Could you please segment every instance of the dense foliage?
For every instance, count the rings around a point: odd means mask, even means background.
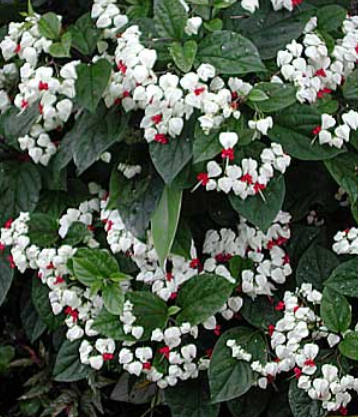
[[[358,313],[355,300],[358,296],[358,73],[358,16],[349,15],[349,0],[133,0],[55,1],[37,0],[32,2],[0,2],[0,223],[0,327],[0,416],[98,416],[141,415],[261,417],[322,417],[328,415],[350,415],[358,412]]]

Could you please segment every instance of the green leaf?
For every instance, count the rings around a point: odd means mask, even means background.
[[[50,215],[38,213],[35,213],[30,216],[30,221],[28,222],[29,230],[28,235],[32,244],[34,244],[44,248],[48,248],[54,246],[58,239],[58,224],[56,219]]]
[[[233,417],[260,417],[267,407],[269,402],[272,397],[272,392],[269,388],[263,390],[259,388],[253,387],[247,394],[242,397],[229,401],[227,405]],[[258,398],[260,399],[258,402]]]
[[[171,251],[171,253],[184,257],[186,259],[190,259],[191,257],[190,251],[192,242],[192,237],[191,232],[188,226],[184,220],[180,220],[175,237]]]
[[[1,225],[10,218],[15,218],[22,212],[33,212],[38,202],[41,188],[41,177],[36,167],[33,165],[27,163],[9,162],[0,163],[0,174],[2,180],[0,184],[1,197],[0,204],[0,219]]]
[[[350,100],[358,100],[358,70],[356,69],[347,77],[343,86],[343,94],[345,99]]]
[[[40,116],[39,112],[38,103],[35,103],[24,111],[21,111],[13,106],[0,116],[0,131],[4,136],[6,138],[6,142],[15,148],[19,148],[18,142],[18,138],[25,136],[29,133],[32,126],[37,120]]]
[[[251,196],[244,200],[239,197],[231,194],[229,198],[232,206],[237,212],[262,231],[266,232],[269,227],[272,223],[281,209],[284,200],[285,192],[285,186],[284,177],[280,175],[280,177],[272,179],[269,183],[266,189],[262,191],[264,198],[259,194],[255,196]]]
[[[118,265],[115,259],[107,250],[95,249],[79,249],[73,259],[73,268],[76,278],[83,284],[87,286],[91,286],[99,280],[109,279],[110,276],[118,271]]]
[[[272,141],[278,142],[282,145],[285,152],[294,157],[300,160],[317,160],[315,161],[330,159],[346,151],[345,150],[330,147],[327,145],[320,145],[317,138],[313,144],[314,136],[312,132],[314,128],[321,125],[321,115],[318,109],[311,106],[296,104],[288,108],[275,119],[273,128],[269,130],[268,135]]]
[[[347,15],[347,10],[342,7],[338,5],[330,5],[318,9],[317,12],[318,24],[318,28],[320,31],[324,31],[329,33],[334,32],[338,30],[342,27],[344,21]]]
[[[332,273],[329,278],[324,285],[334,290],[343,295],[350,297],[358,297],[358,259],[352,259],[352,260],[345,262],[336,268]]]
[[[182,72],[186,73],[190,71],[193,65],[195,57],[197,52],[198,46],[196,41],[191,40],[184,43],[183,45],[179,42],[174,42],[170,45],[169,50],[171,56],[175,64]]]
[[[290,106],[296,102],[296,90],[293,85],[267,82],[263,82],[256,85],[250,93],[248,97],[248,105],[255,110],[265,113],[270,113],[279,111],[285,108]],[[257,100],[253,100],[252,96],[253,94],[257,95],[260,93],[264,94],[263,99]]]
[[[7,367],[8,367],[15,356],[15,351],[13,347],[11,346],[0,346],[0,373],[2,373],[6,371]]]
[[[303,32],[307,19],[303,19],[299,13],[292,13],[285,10],[274,11],[270,2],[265,1],[260,3],[260,8],[253,14],[244,19],[240,19],[239,24],[237,20],[230,17],[243,15],[240,2],[229,9],[224,15],[225,28],[236,31],[238,31],[251,40],[255,44],[259,51],[261,57],[263,60],[276,58],[278,51],[285,49],[285,46],[293,40],[298,38]]]
[[[304,283],[311,283],[315,289],[319,291],[323,290],[324,283],[329,277],[335,268],[339,266],[339,261],[337,256],[332,252],[317,244],[312,244],[304,253],[300,259],[296,271],[296,283],[299,288]]]
[[[188,281],[184,283],[179,292],[177,300],[177,305],[182,309],[176,320],[180,323],[189,322],[192,326],[197,325],[203,322],[218,312],[228,299],[233,289],[233,285],[225,278],[221,276],[212,274],[203,274],[194,277]]]
[[[79,348],[82,340],[80,340],[73,342],[66,340],[62,345],[57,355],[53,371],[53,376],[55,381],[60,382],[73,382],[81,380],[87,377],[90,372],[90,367],[84,365],[80,363],[79,356]]]
[[[170,140],[168,144],[163,144],[152,142],[149,147],[152,161],[156,169],[167,185],[173,181],[192,158],[193,152],[192,136],[190,131],[190,127],[187,126],[180,137]]]
[[[269,325],[273,325],[282,317],[282,313],[276,310],[275,307],[280,299],[277,296],[273,297],[273,301],[265,297],[258,297],[254,300],[250,297],[244,296],[243,306],[240,312],[244,319],[251,325],[262,330],[267,331]]]
[[[194,163],[198,163],[204,161],[210,160],[212,159],[221,152],[222,148],[218,138],[221,130],[219,131],[215,130],[211,131],[207,136],[201,128],[198,122],[195,128],[193,147],[193,155]]]
[[[123,113],[119,115],[116,109],[107,110],[104,105],[98,108],[96,114],[94,115],[86,111],[82,113],[76,121],[74,126],[65,136],[61,143],[59,151],[54,158],[54,164],[57,170],[59,171],[66,167],[73,157],[73,159],[78,169],[78,173],[81,174],[97,161],[100,156],[114,144],[122,140],[127,131],[128,116]]]
[[[267,94],[262,90],[258,88],[253,88],[250,92],[247,97],[249,101],[251,101],[253,106],[255,105],[254,102],[258,102],[268,100],[269,98]]]
[[[153,8],[154,22],[159,36],[165,38],[181,40],[184,35],[184,29],[186,25],[188,17],[187,13],[181,1],[179,0],[154,0],[154,10]]]
[[[76,97],[79,104],[92,113],[96,111],[99,102],[109,82],[112,68],[110,63],[105,59],[101,59],[91,65],[83,64],[78,65],[76,69],[78,77],[76,81]]]
[[[233,358],[231,350],[227,345],[227,340],[234,340],[244,349],[252,355],[253,362],[254,360],[264,361],[267,354],[267,350],[265,341],[260,332],[243,327],[228,330],[222,335],[215,346],[210,364],[209,373],[209,379],[212,401],[214,403],[231,400],[245,394],[252,386],[255,381],[255,377],[249,363]]]
[[[123,324],[119,321],[119,317],[110,313],[105,309],[102,309],[99,315],[95,319],[93,325],[90,327],[94,330],[98,332],[102,335],[115,340],[116,341],[134,341],[135,339],[130,335],[126,335],[123,330]]]
[[[326,287],[323,292],[323,296],[322,301],[320,307],[320,315],[323,320],[325,326],[331,331],[337,333],[342,333],[346,331],[349,327],[351,323],[352,318],[351,309],[350,305],[345,297],[332,289],[328,287]]]
[[[46,284],[42,284],[41,279],[35,275],[32,279],[32,292],[31,299],[32,297],[32,302],[38,314],[41,319],[50,330],[56,330],[62,323],[63,319],[63,315],[55,316],[52,310],[51,305],[49,299],[49,289]]]
[[[40,317],[32,302],[31,295],[31,284],[29,281],[26,285],[21,295],[21,309],[20,314],[22,325],[30,342],[33,343],[44,333],[47,327]]]
[[[119,315],[123,312],[124,298],[124,294],[122,288],[117,284],[111,284],[104,287],[102,293],[104,305],[108,312],[115,315]]]
[[[67,245],[74,246],[80,243],[81,243],[91,236],[91,234],[86,225],[80,222],[74,222],[70,227],[66,236],[62,243],[63,245]]]
[[[55,40],[59,38],[61,30],[61,22],[59,18],[55,13],[51,12],[44,14],[41,18],[38,23],[38,26],[40,34],[46,38],[53,40]]]
[[[1,252],[0,255],[0,306],[3,304],[10,289],[13,280],[14,272],[12,268],[11,270],[10,264],[7,258],[8,254],[7,250],[6,252]]]
[[[61,42],[54,43],[50,46],[49,51],[50,55],[57,58],[68,58],[72,55],[70,55],[70,51],[72,43],[72,36],[70,32],[64,34],[61,38]]]
[[[346,334],[344,338],[340,343],[338,347],[339,347],[339,351],[346,357],[353,360],[358,361],[358,332],[351,332],[347,334]]]
[[[101,35],[101,30],[97,29],[92,18],[91,17],[90,13],[86,13],[86,14],[80,17],[73,26],[69,29],[72,36],[72,43],[73,47],[83,54],[87,56],[91,55],[95,52],[97,44],[99,40]]]
[[[162,181],[156,173],[145,174],[137,175],[134,179],[128,180],[115,169],[111,175],[110,188],[111,204],[113,201],[113,206],[117,208],[126,227],[132,234],[138,238],[145,238],[152,215],[158,205],[164,186]]]
[[[173,244],[179,221],[182,199],[182,191],[174,188],[166,186],[163,191],[161,199],[151,219],[151,228],[154,246],[161,266],[164,267],[165,260],[168,256],[171,250]]]
[[[219,404],[210,404],[210,394],[206,378],[202,377],[195,380],[190,380],[180,383],[174,387],[165,390],[165,399],[170,409],[172,417],[217,417],[219,413],[220,408]]]
[[[321,401],[313,401],[304,390],[297,387],[297,380],[291,380],[289,391],[289,401],[293,417],[323,417],[329,413],[321,407]]]
[[[135,326],[141,326],[145,329],[143,335],[140,339],[141,341],[150,340],[152,331],[158,328],[163,329],[167,323],[168,317],[168,308],[166,303],[156,295],[152,293],[140,291],[134,291],[127,294],[127,297],[133,305],[133,315],[136,317]]]
[[[218,73],[229,75],[244,75],[248,73],[264,72],[266,69],[260,58],[258,51],[254,44],[246,38],[234,32],[226,31],[221,31],[210,34],[201,41],[198,48],[197,58],[198,64],[205,63],[212,64],[216,69]]]

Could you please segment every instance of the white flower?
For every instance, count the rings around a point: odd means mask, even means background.
[[[233,132],[222,132],[219,137],[219,140],[224,149],[230,149],[234,147],[237,143],[238,141],[238,137],[237,133]]]
[[[241,3],[242,8],[243,8],[251,13],[254,13],[257,8],[258,10],[259,6],[259,0],[242,0]]]
[[[197,16],[188,19],[187,22],[185,29],[185,33],[190,36],[193,35],[197,35],[201,26],[203,22],[202,18]]]
[[[197,74],[199,75],[200,79],[204,81],[205,82],[209,80],[210,79],[215,77],[216,73],[215,67],[209,64],[201,64],[197,70]]]
[[[351,129],[356,130],[357,130],[358,126],[358,114],[356,111],[350,110],[349,112],[342,115],[343,122],[351,128]]]
[[[267,135],[268,130],[272,128],[273,126],[273,120],[271,116],[270,116],[263,119],[257,120],[259,121],[250,120],[248,123],[249,128],[255,130],[256,130],[264,135]]]

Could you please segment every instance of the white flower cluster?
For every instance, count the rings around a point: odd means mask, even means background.
[[[77,77],[75,66],[80,63],[77,61],[65,65],[60,72],[60,77],[56,77],[54,69],[48,66],[35,69],[29,64],[24,64],[20,70],[20,75],[21,81],[19,85],[19,92],[15,97],[14,103],[20,110],[24,111],[34,105],[38,106],[39,117],[35,123],[31,128],[29,135],[17,139],[22,150],[26,150],[33,161],[41,164],[47,166],[51,158],[56,152],[56,145],[51,139],[49,132],[57,130],[61,130],[72,114],[73,108],[73,100],[75,96],[75,81]]]
[[[321,304],[322,294],[312,288],[312,284],[305,283],[294,293],[287,291],[284,296],[283,301],[279,302],[276,309],[284,312],[284,316],[274,325],[269,325],[269,334],[271,338],[271,347],[275,353],[275,360],[263,364],[257,361],[251,363],[251,368],[260,375],[258,381],[259,388],[265,389],[280,373],[293,371],[298,381],[298,387],[306,391],[311,398],[322,402],[323,408],[329,411],[343,411],[351,400],[351,395],[346,391],[351,390],[358,390],[358,380],[349,375],[338,378],[338,367],[324,363],[320,371],[318,365],[319,346],[317,342],[321,339],[326,339],[331,348],[340,341],[340,336],[328,332],[321,319],[314,311],[315,306]],[[251,362],[251,355],[243,350],[233,339],[227,346],[232,350],[232,356],[240,360]],[[322,377],[316,377],[317,372],[322,372]]]
[[[139,165],[131,165],[124,163],[120,163],[117,168],[119,172],[122,172],[125,178],[126,177],[127,179],[131,179],[138,175],[142,172],[142,167]]]
[[[321,114],[321,124],[314,128],[312,132],[315,136],[314,141],[317,135],[320,145],[327,144],[332,147],[333,146],[339,148],[341,148],[345,142],[349,142],[351,129],[355,131],[358,129],[358,112],[351,110],[349,112],[342,114],[343,124],[336,127],[333,135],[330,129],[334,128],[337,123],[334,117],[328,114]]]
[[[358,255],[358,228],[353,227],[337,233],[334,237],[333,251],[340,255],[346,254],[353,255]]]
[[[244,259],[250,259],[253,263],[253,269],[244,270],[242,274],[242,292],[254,298],[259,295],[265,295],[270,296],[275,289],[276,284],[280,285],[285,283],[286,279],[292,272],[289,258],[281,246],[290,239],[290,231],[289,227],[290,215],[281,211],[266,234],[253,227],[248,226],[245,220],[242,218],[238,228],[237,236],[233,231],[227,229],[223,229],[219,232],[213,230],[207,232],[203,248],[203,253],[211,256],[204,262],[204,269],[209,272],[214,272],[219,264],[221,268],[223,263],[227,263],[233,256],[238,256]]]
[[[312,103],[335,90],[339,86],[344,83],[344,79],[354,70],[356,62],[358,58],[358,18],[356,16],[346,18],[343,25],[343,33],[346,35],[341,39],[337,40],[331,55],[323,38],[315,30],[317,26],[317,18],[312,18],[306,28],[306,34],[302,43],[294,41],[287,45],[285,50],[279,51],[277,57],[277,64],[284,79],[293,83],[298,87],[297,96],[298,101]]]
[[[258,193],[262,194],[275,174],[275,170],[284,174],[291,161],[291,157],[284,153],[281,145],[276,143],[271,143],[270,147],[264,149],[260,155],[261,165],[255,160],[251,158],[246,158],[242,159],[240,165],[233,164],[229,166],[229,160],[233,158],[234,146],[237,142],[238,138],[236,133],[222,133],[220,136],[221,143],[228,143],[224,139],[229,135],[233,135],[236,142],[232,141],[222,152],[222,156],[228,159],[224,171],[217,162],[211,161],[207,163],[207,172],[203,172],[198,175],[199,185],[205,186],[207,191],[222,191],[227,194],[232,191],[243,200]]]
[[[295,7],[299,6],[303,1],[304,0],[271,0],[272,8],[273,6],[274,11],[278,11],[284,9],[285,9],[291,12],[293,11]],[[241,0],[241,5],[243,8],[251,13],[253,13],[260,7],[259,0]]]
[[[37,277],[50,288],[49,296],[50,302],[54,315],[60,315],[63,311],[66,315],[65,322],[68,328],[67,335],[68,340],[76,340],[81,338],[85,335],[90,336],[98,334],[91,329],[93,318],[97,316],[103,305],[102,298],[91,294],[90,289],[83,290],[82,288],[73,285],[69,286],[65,277],[70,274],[66,263],[76,254],[76,249],[69,245],[62,245],[57,248],[43,248],[31,243],[29,236],[29,223],[31,219],[29,213],[23,213],[15,220],[10,219],[1,230],[0,239],[0,250],[11,246],[11,254],[8,259],[12,268],[16,268],[23,273],[28,269],[38,270]],[[82,203],[79,209],[69,209],[65,215],[60,219],[61,238],[65,237],[71,225],[76,221],[85,224],[91,233],[93,213],[99,211],[100,204],[99,199],[95,197],[87,202]],[[96,242],[93,237],[88,237],[87,244],[91,247],[96,246]],[[98,193],[98,187],[92,187],[92,191]]]
[[[120,30],[126,26],[128,22],[128,16],[121,14],[119,7],[116,4],[116,0],[94,0],[91,12],[91,17],[96,21],[96,25],[98,29],[103,29],[103,36],[105,39],[110,38],[116,38],[116,36],[120,34]]]
[[[0,114],[5,112],[9,108],[11,104],[11,100],[9,96],[9,92],[13,87],[16,83],[18,78],[18,70],[15,64],[5,64],[0,70]]]

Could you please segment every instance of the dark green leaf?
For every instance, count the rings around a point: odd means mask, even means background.
[[[43,334],[47,327],[40,317],[35,308],[32,302],[31,295],[31,285],[26,285],[21,296],[21,311],[20,315],[22,324],[27,336],[31,343],[33,343]]]
[[[266,357],[267,353],[265,341],[260,332],[243,327],[232,329],[227,331],[221,336],[214,349],[210,364],[209,373],[209,379],[212,401],[216,403],[233,399],[245,394],[252,386],[255,381],[255,377],[249,363],[233,358],[231,350],[227,345],[227,340],[234,340],[244,349],[251,354],[254,361],[257,360],[264,361]]]
[[[96,318],[93,325],[90,327],[94,330],[98,331],[102,335],[113,339],[117,341],[131,341],[135,340],[129,335],[126,335],[123,330],[123,324],[119,321],[119,317],[115,315],[109,313],[106,309],[102,309],[100,313]]]
[[[340,342],[339,347],[339,351],[346,357],[353,360],[358,361],[358,332],[351,332],[347,334],[346,334],[343,340]]]
[[[88,375],[90,371],[90,367],[84,365],[80,363],[79,356],[79,348],[82,341],[69,342],[71,341],[66,340],[62,345],[57,355],[53,371],[53,376],[55,381],[60,382],[71,382],[78,381],[84,379]]]
[[[142,326],[144,329],[144,335],[139,339],[143,341],[150,339],[153,330],[158,328],[163,329],[167,322],[168,318],[168,308],[166,303],[155,294],[148,292],[133,291],[135,292],[128,293],[127,297],[133,305],[133,314],[136,318],[135,326]]]
[[[258,297],[254,300],[250,297],[244,296],[243,308],[239,311],[243,317],[248,323],[257,328],[267,331],[269,325],[273,325],[282,317],[282,313],[276,310],[275,308],[279,300],[276,296],[271,300],[266,297]]]
[[[177,300],[177,305],[182,309],[177,318],[178,323],[188,322],[192,325],[197,325],[201,323],[218,312],[228,299],[233,289],[233,285],[225,278],[221,276],[210,274],[202,274],[194,277],[185,283],[184,283],[179,292]]]
[[[5,252],[1,252],[0,255],[0,306],[2,305],[4,301],[11,286],[14,274],[14,271],[11,269],[10,264],[7,258],[9,254],[7,251]]]
[[[234,195],[230,195],[230,203],[235,210],[262,231],[265,232],[273,222],[280,210],[281,210],[285,194],[285,184],[283,176],[272,179],[269,183],[266,189],[262,191],[264,198],[259,194],[255,196],[251,196],[244,200],[239,197]]]
[[[206,63],[211,64],[217,69],[218,73],[229,75],[244,75],[248,73],[265,71],[266,69],[260,58],[259,54],[254,44],[246,38],[234,32],[226,31],[219,31],[211,34],[204,38],[200,43],[198,48],[197,59],[198,63]]]
[[[331,6],[326,6],[318,9],[317,13],[318,23],[318,29],[329,33],[334,32],[341,28],[345,19],[347,15],[347,11],[342,7],[338,5],[329,5]]]
[[[204,161],[211,160],[222,151],[222,147],[218,139],[220,131],[213,131],[207,135],[203,131],[198,123],[195,128],[193,147],[193,155],[194,163],[198,163]]]
[[[292,412],[294,417],[323,417],[329,413],[322,408],[319,401],[313,401],[308,395],[305,391],[297,387],[297,380],[292,380],[290,384],[289,395],[289,401]]]
[[[101,59],[91,65],[83,64],[78,65],[76,69],[78,77],[76,81],[76,97],[79,104],[92,113],[96,111],[99,102],[108,84],[111,73],[111,64],[105,59]]]
[[[290,106],[296,102],[296,90],[294,86],[287,84],[274,83],[268,82],[256,84],[253,90],[251,90],[248,103],[250,107],[257,111],[265,113],[270,113],[278,111]],[[255,93],[262,92],[266,95],[267,99],[261,100],[256,100],[253,102],[252,98],[252,94]]]
[[[35,213],[30,216],[30,221],[28,222],[29,230],[28,235],[32,244],[34,244],[44,248],[48,248],[54,246],[59,237],[58,234],[58,224],[56,219],[50,215],[44,214]]]
[[[9,365],[15,356],[15,351],[13,347],[11,346],[0,346],[0,373],[2,373],[6,371],[6,369]]]
[[[358,259],[353,259],[338,266],[332,273],[329,278],[325,283],[325,285],[333,289],[343,295],[351,297],[358,297]]]
[[[326,287],[323,292],[323,296],[320,308],[320,315],[323,320],[325,326],[331,331],[337,333],[342,333],[346,331],[349,327],[351,323],[352,318],[351,309],[350,305],[345,297],[332,289],[328,287]]]
[[[80,222],[74,222],[70,227],[66,236],[63,242],[64,245],[67,245],[74,246],[82,242],[91,236],[91,234],[86,225]]]
[[[184,29],[186,25],[188,16],[186,11],[183,5],[180,0],[154,0],[154,8],[153,12],[155,25],[158,33],[161,37],[165,38],[181,40],[184,34]]]
[[[350,100],[358,100],[358,70],[356,69],[347,77],[343,86],[343,94],[345,99]]]
[[[260,417],[267,407],[269,402],[272,397],[272,392],[269,388],[264,390],[254,387],[247,394],[242,397],[229,401],[227,405],[233,417]]]
[[[324,283],[329,277],[335,268],[338,267],[339,263],[338,257],[332,252],[319,245],[314,244],[308,248],[306,252],[301,257],[296,270],[296,283],[299,288],[304,283],[311,283],[315,289],[322,291]]]

